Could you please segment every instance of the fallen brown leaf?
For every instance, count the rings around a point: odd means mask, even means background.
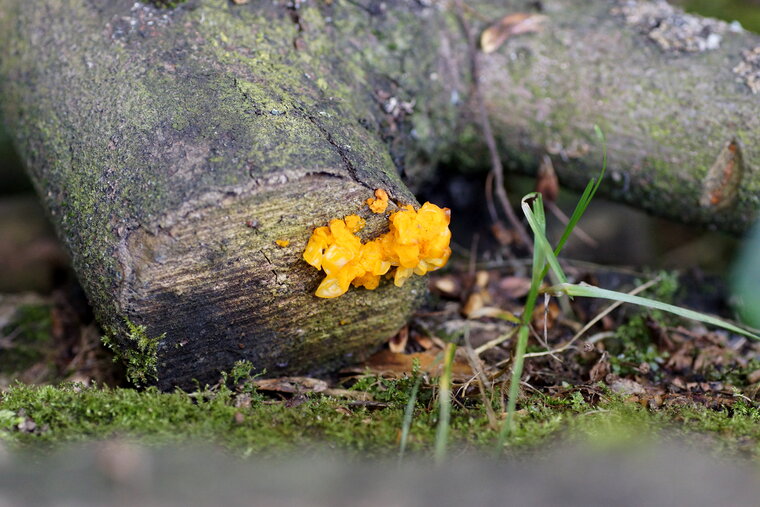
[[[497,221],[491,225],[491,231],[496,240],[503,246],[506,246],[511,244],[515,241],[515,237],[512,231],[505,226],[501,221]]]
[[[547,17],[543,15],[530,13],[515,13],[503,17],[500,21],[484,30],[480,39],[480,44],[481,48],[484,53],[491,53],[497,50],[509,37],[532,32],[539,32],[542,28],[542,23]]]
[[[551,159],[548,155],[544,155],[538,169],[536,185],[536,191],[542,194],[544,200],[554,202],[557,198],[560,190],[557,176]]]
[[[397,353],[401,353],[405,350],[407,343],[409,335],[409,330],[408,326],[404,326],[400,331],[389,340],[389,348],[392,352]]]
[[[760,382],[760,369],[759,369],[752,372],[747,375],[747,379],[748,383],[753,384]]]
[[[369,358],[361,367],[361,372],[369,371],[376,374],[399,374],[410,373],[413,368],[413,364],[415,360],[419,361],[420,370],[433,376],[440,376],[443,370],[443,366],[442,361],[437,360],[437,355],[428,353],[402,354],[394,353],[389,350],[382,350]],[[472,368],[462,359],[457,356],[452,367],[452,379],[459,381],[468,379],[473,376]]]
[[[523,297],[528,294],[531,284],[531,280],[526,277],[509,276],[499,280],[498,287],[504,295],[512,299],[517,299]]]
[[[419,345],[425,350],[429,350],[435,346],[432,340],[427,336],[417,334],[413,334],[412,337],[413,341]]]
[[[451,298],[458,298],[461,290],[460,280],[452,275],[444,275],[446,276],[439,277],[432,280],[430,286],[431,290],[443,296]]]
[[[589,373],[589,379],[591,383],[595,383],[600,381],[604,379],[610,372],[610,366],[608,353],[604,351],[599,359],[596,363],[591,369]]]
[[[644,394],[647,392],[642,385],[632,380],[624,378],[620,378],[612,381],[609,385],[611,390],[616,393],[624,395]]]
[[[462,309],[462,314],[468,317],[472,315],[477,312],[485,306],[485,299],[483,295],[482,291],[477,291],[472,293],[468,298]]]
[[[521,323],[520,319],[510,312],[497,307],[489,306],[484,306],[469,312],[466,316],[470,319],[476,319],[485,317],[498,318],[515,324],[519,324]]]

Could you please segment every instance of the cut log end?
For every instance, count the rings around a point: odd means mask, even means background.
[[[176,386],[186,388],[218,380],[221,371],[229,371],[237,360],[252,361],[257,373],[279,374],[327,371],[362,358],[394,334],[402,326],[424,294],[424,284],[417,280],[399,288],[387,280],[375,291],[352,288],[347,294],[333,300],[318,299],[313,293],[324,275],[302,261],[302,252],[314,227],[325,225],[329,219],[359,212],[368,214],[370,233],[380,233],[386,224],[382,217],[372,215],[363,204],[372,191],[357,183],[339,178],[312,175],[238,196],[228,196],[211,205],[191,205],[192,213],[163,216],[152,229],[140,228],[131,233],[120,248],[119,261],[124,276],[118,302],[126,315],[134,316],[134,323],[144,326],[149,337],[163,336],[158,349],[157,365],[158,387],[166,389]]]

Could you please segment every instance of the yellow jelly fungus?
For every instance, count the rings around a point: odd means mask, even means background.
[[[376,198],[371,198],[367,199],[366,204],[370,207],[371,211],[377,214],[384,213],[387,209],[389,197],[386,191],[382,189],[376,189],[374,193]]]
[[[331,220],[328,226],[315,228],[303,254],[304,260],[315,268],[324,270],[326,275],[315,293],[318,297],[333,298],[344,294],[352,283],[356,287],[362,286],[370,290],[378,287],[381,276],[387,274],[394,267],[394,284],[400,287],[412,274],[423,275],[445,265],[451,253],[449,246],[451,234],[449,228],[450,210],[426,202],[418,211],[408,204],[390,215],[389,232],[364,244],[355,233],[364,227],[365,221],[356,215],[350,215],[342,219]]]
[[[290,242],[289,240],[276,240],[275,242],[279,247],[284,248],[288,246],[289,246]]]

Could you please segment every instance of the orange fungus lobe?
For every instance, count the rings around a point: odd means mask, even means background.
[[[367,199],[366,203],[369,207],[371,211],[377,214],[384,213],[387,209],[389,197],[386,191],[382,189],[376,189],[374,193],[375,198],[371,198]]]
[[[389,232],[365,243],[355,234],[365,226],[364,220],[356,215],[350,215],[342,219],[331,220],[328,226],[315,228],[303,254],[304,260],[315,268],[324,270],[326,275],[315,293],[318,297],[333,298],[344,294],[352,284],[356,287],[362,286],[370,290],[377,288],[381,277],[393,270],[394,285],[401,287],[412,274],[423,275],[445,265],[451,253],[449,246],[451,235],[449,228],[450,210],[426,202],[418,211],[408,204],[389,216]],[[385,196],[385,206],[387,206],[387,194],[380,190]],[[377,191],[378,200],[383,200]]]

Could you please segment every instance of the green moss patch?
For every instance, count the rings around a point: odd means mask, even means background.
[[[360,385],[384,393],[388,402],[363,402],[315,394],[295,396],[286,400],[272,400],[251,389],[219,387],[191,393],[161,393],[156,390],[113,389],[67,384],[55,387],[15,385],[0,394],[0,439],[19,449],[46,449],[63,443],[120,437],[151,445],[204,441],[216,443],[241,456],[252,454],[276,455],[284,451],[306,452],[326,447],[369,456],[394,456],[398,450],[405,401],[409,391],[409,380],[378,382],[376,378]],[[626,399],[595,388],[573,390],[560,396],[537,394],[522,400],[517,429],[504,450],[510,455],[530,453],[558,442],[570,442],[614,444],[637,439],[669,438],[687,442],[710,442],[722,452],[758,458],[760,436],[760,411],[743,401],[716,410],[692,404],[675,404],[651,411],[633,398]],[[462,404],[454,408],[451,421],[452,446],[463,451],[493,452],[498,438],[479,402]],[[409,449],[425,455],[433,449],[437,414],[432,396],[420,396],[411,426]]]

